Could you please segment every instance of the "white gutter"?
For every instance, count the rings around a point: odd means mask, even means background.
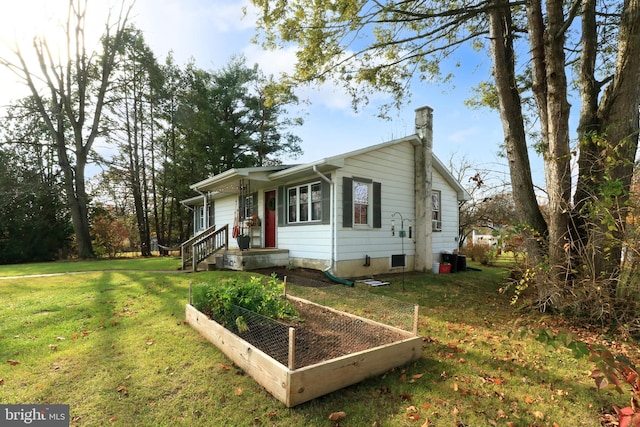
[[[336,256],[336,218],[337,220],[336,213],[336,194],[335,189],[334,182],[321,172],[317,169],[317,165],[313,165],[312,168],[313,172],[317,174],[321,178],[325,181],[330,184],[331,192],[333,196],[331,214],[332,215],[331,222],[331,256],[329,270],[334,272],[334,267]]]

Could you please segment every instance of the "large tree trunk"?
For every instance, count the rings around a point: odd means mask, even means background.
[[[63,183],[67,205],[70,211],[74,233],[76,239],[77,253],[78,257],[83,258],[91,258],[95,256],[93,250],[88,217],[88,198],[85,187],[84,174],[86,164],[86,160],[80,156],[76,159],[76,163],[75,167],[70,163],[66,147],[66,142],[63,128],[60,123],[56,132],[55,142],[57,153],[58,163],[63,173],[64,178]]]
[[[622,14],[619,29],[616,67],[613,79],[605,91],[598,109],[598,119],[601,126],[600,131],[607,141],[606,163],[612,166],[606,170],[612,182],[620,182],[623,191],[615,199],[615,206],[619,209],[612,218],[615,222],[614,239],[608,244],[609,254],[603,257],[603,273],[605,277],[617,277],[619,273],[624,233],[628,211],[627,201],[632,179],[638,143],[640,95],[640,0],[626,0]],[[612,297],[616,296],[616,280],[609,280],[609,292]]]
[[[540,237],[547,237],[547,225],[539,208],[534,190],[527,147],[526,135],[522,113],[522,107],[515,76],[515,59],[513,45],[513,27],[508,0],[494,0],[495,7],[490,10],[490,36],[492,61],[495,65],[493,70],[499,101],[499,109],[502,121],[514,200],[517,211],[520,215],[518,221],[532,227],[527,246],[531,262],[536,263],[541,259]]]
[[[546,29],[542,17],[542,5],[540,0],[531,0],[527,4],[533,72],[533,82],[532,89],[540,116],[542,142],[545,149],[544,158],[549,209],[548,252],[552,278],[558,281],[563,281],[567,273],[569,233],[569,222],[571,187],[571,180],[569,132],[569,105],[567,99],[567,86],[564,49],[565,34],[563,2],[559,0],[547,0],[546,5]]]

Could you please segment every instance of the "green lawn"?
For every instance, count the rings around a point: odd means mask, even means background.
[[[15,276],[21,276],[39,274],[56,274],[74,272],[125,270],[134,271],[178,271],[181,265],[181,259],[174,257],[152,257],[148,258],[126,258],[110,260],[105,260],[49,262],[19,264],[7,265],[0,265],[0,277]]]
[[[597,392],[589,375],[593,365],[586,360],[575,361],[568,350],[549,349],[528,336],[509,339],[516,326],[558,325],[555,319],[515,314],[507,296],[498,292],[506,273],[499,267],[448,275],[405,274],[403,287],[402,275],[390,277],[391,286],[374,288],[359,284],[354,288],[339,286],[315,289],[288,285],[289,293],[364,315],[381,316],[394,323],[396,314],[415,304],[420,304],[419,332],[424,338],[422,358],[411,364],[290,409],[287,408],[231,363],[222,353],[183,322],[190,283],[212,281],[242,273],[204,272],[193,274],[168,274],[176,269],[180,261],[173,259],[135,260],[39,264],[0,267],[0,335],[0,403],[69,403],[74,425],[155,426],[334,426],[328,415],[341,410],[347,413],[340,426],[455,426],[460,424],[471,426],[599,426],[599,413],[615,404],[625,407],[629,398],[606,391]],[[85,270],[80,274],[14,278],[5,277]]]

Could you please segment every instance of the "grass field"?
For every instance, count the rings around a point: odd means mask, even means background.
[[[626,406],[628,397],[609,391],[597,391],[589,376],[594,364],[584,359],[576,361],[568,350],[547,348],[528,335],[513,337],[512,332],[524,325],[533,329],[543,326],[556,330],[562,322],[548,316],[517,314],[509,303],[510,296],[497,292],[504,284],[505,270],[500,267],[447,275],[409,274],[388,277],[392,285],[376,288],[366,286],[317,288],[289,286],[289,293],[357,313],[371,313],[388,306],[388,298],[420,306],[419,333],[425,338],[421,360],[288,410],[234,365],[223,354],[184,323],[184,311],[190,283],[213,281],[241,273],[223,272],[175,273],[180,260],[156,258],[152,259],[0,266],[0,375],[0,403],[69,403],[73,425],[86,426],[334,426],[534,426],[600,426],[599,415],[613,405]],[[330,414],[343,410],[347,417],[338,422],[329,420]],[[50,276],[33,277],[44,272]]]

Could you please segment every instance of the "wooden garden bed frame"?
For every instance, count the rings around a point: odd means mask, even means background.
[[[339,314],[351,317],[367,323],[392,330],[406,337],[399,341],[350,354],[297,369],[289,368],[212,320],[189,304],[186,304],[186,321],[204,337],[219,348],[223,353],[274,396],[289,408],[356,383],[368,378],[385,372],[419,358],[422,352],[422,338],[416,334],[415,324],[413,333],[387,325],[324,306],[321,307]],[[306,304],[319,305],[312,302],[288,295],[288,298]],[[290,343],[289,354],[290,365],[292,365],[294,348]]]

